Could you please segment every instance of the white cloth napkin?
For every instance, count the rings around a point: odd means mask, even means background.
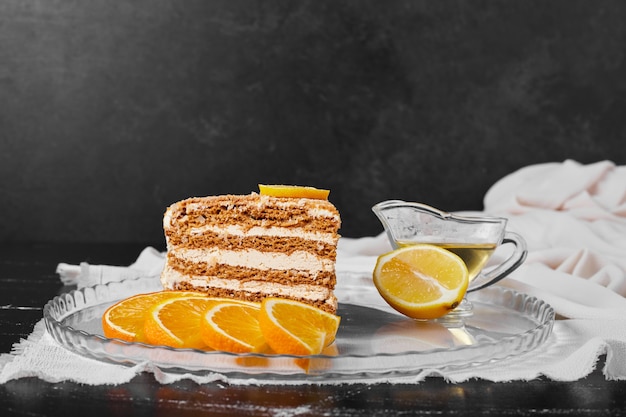
[[[488,191],[484,201],[486,213],[509,217],[508,228],[523,235],[528,243],[529,254],[523,266],[502,284],[540,298],[550,303],[561,316],[569,318],[592,319],[615,319],[626,318],[626,167],[618,167],[608,161],[587,165],[568,160],[562,163],[550,163],[526,167],[503,178]]]
[[[59,263],[56,270],[59,275],[62,282],[66,285],[76,285],[78,289],[111,282],[137,278],[145,276],[159,276],[163,268],[165,261],[165,254],[152,247],[146,247],[140,254],[136,261],[132,264],[128,266],[93,265],[83,262],[79,265],[73,265],[65,263]]]
[[[607,161],[586,165],[569,161],[528,166],[501,179],[486,193],[484,213],[509,217],[509,228],[523,235],[528,242],[529,254],[526,262],[501,284],[550,302],[559,317],[549,339],[534,351],[501,361],[459,370],[429,371],[403,378],[385,377],[369,380],[341,381],[360,383],[392,382],[417,383],[430,375],[439,375],[449,381],[458,382],[479,378],[495,381],[527,380],[543,376],[556,380],[569,381],[583,378],[594,369],[600,355],[607,354],[603,372],[607,379],[626,379],[626,169]],[[39,322],[29,338],[15,345],[12,353],[0,355],[0,384],[19,377],[34,376],[53,382],[69,380],[87,384],[118,384],[130,381],[138,372],[152,372],[161,383],[171,383],[181,379],[191,379],[199,383],[222,381],[234,384],[256,384],[269,382],[252,379],[229,379],[226,375],[213,374],[202,376],[166,373],[147,362],[131,367],[100,362],[79,356],[58,345]],[[377,256],[391,249],[384,233],[377,236],[355,239],[341,238],[338,249],[337,272],[339,279],[337,294],[340,302],[358,303],[372,307],[388,308],[374,289],[370,278]],[[77,267],[60,263],[58,271],[64,281],[83,286],[144,274],[157,275],[163,264],[163,254],[148,247],[133,265],[126,267],[94,266],[85,264]],[[497,251],[494,258],[504,255]],[[308,383],[304,380],[288,383]]]

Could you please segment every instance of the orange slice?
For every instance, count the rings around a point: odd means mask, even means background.
[[[143,330],[146,313],[153,304],[164,300],[191,295],[198,295],[198,293],[177,291],[160,291],[156,292],[136,295],[125,299],[118,302],[109,307],[102,316],[102,324],[104,336],[110,338],[115,338],[131,342],[146,342],[145,336]]]
[[[329,190],[306,186],[284,185],[272,185],[258,184],[260,194],[276,197],[306,198],[313,199],[320,199],[327,200],[330,192]]]
[[[320,354],[324,348],[333,342],[340,322],[339,317],[307,304],[291,300],[276,298],[267,298],[262,301],[259,317],[259,324],[263,335],[267,343],[274,352],[278,354],[309,355]]]
[[[228,302],[213,305],[201,318],[201,336],[203,341],[213,349],[237,353],[259,352],[265,345],[265,341],[260,329],[258,320],[260,307],[260,303]]]
[[[469,281],[468,269],[462,259],[452,252],[433,245],[421,244],[401,248],[379,256],[373,275],[373,281],[380,294],[390,306],[409,317],[419,319],[432,319],[442,317],[460,304],[466,292]]]
[[[184,297],[180,297],[159,302],[153,305],[146,316],[144,324],[144,333],[149,344],[162,345],[178,348],[188,348],[203,349],[208,346],[202,341],[200,329],[201,319],[205,311],[224,300],[198,295],[191,295]]]

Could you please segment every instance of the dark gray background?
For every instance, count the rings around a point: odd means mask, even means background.
[[[138,1],[80,0],[7,0],[0,2],[0,218],[0,241],[93,241],[162,242],[161,218],[167,204],[192,195],[247,193],[257,189],[257,182],[303,184],[332,189],[330,198],[343,214],[343,236],[373,235],[382,230],[369,208],[380,200],[395,198],[426,202],[446,210],[481,209],[484,193],[499,178],[525,165],[571,158],[586,163],[607,159],[626,164],[626,2],[616,1],[278,1],[142,0]]]

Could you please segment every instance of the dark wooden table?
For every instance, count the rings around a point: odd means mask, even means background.
[[[552,415],[616,416],[626,414],[626,382],[606,381],[600,371],[603,365],[601,360],[596,371],[586,378],[575,382],[557,382],[541,379],[526,382],[496,383],[478,380],[452,385],[439,378],[430,378],[418,385],[364,384],[332,386],[231,386],[221,383],[202,385],[187,381],[162,386],[149,374],[141,374],[129,383],[116,386],[88,386],[70,382],[48,383],[36,378],[25,378],[12,381],[0,386],[0,416],[20,415],[29,416],[112,416],[205,415],[304,416],[315,415],[338,416],[437,415],[467,416]],[[0,353],[9,352],[14,343],[29,335],[35,323],[42,318],[42,308],[47,301],[68,288],[63,286],[55,273],[56,263],[65,262],[75,264],[85,261],[96,264],[128,265],[132,263],[145,244],[0,244]]]

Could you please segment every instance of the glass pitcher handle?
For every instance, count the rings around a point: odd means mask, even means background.
[[[496,267],[485,274],[481,273],[470,284],[467,292],[470,292],[482,289],[491,285],[499,281],[504,278],[520,266],[526,258],[527,254],[527,247],[526,242],[522,236],[513,232],[506,232],[502,242],[502,244],[512,243],[516,248],[506,260]]]

